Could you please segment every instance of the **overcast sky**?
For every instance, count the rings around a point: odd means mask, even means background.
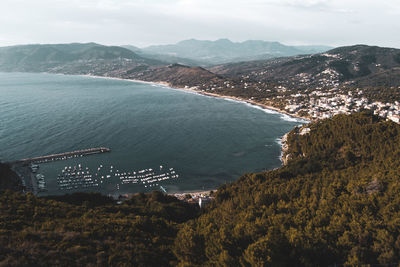
[[[285,44],[320,44],[336,46],[356,44],[360,43],[400,48],[400,0],[226,0],[0,0],[0,46],[19,44],[40,43],[94,42],[111,45],[131,44],[141,47],[149,45],[173,43],[190,38],[214,40],[227,37],[233,41],[242,41],[252,39],[281,42]]]

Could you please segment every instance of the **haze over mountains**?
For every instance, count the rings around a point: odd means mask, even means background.
[[[240,43],[234,43],[227,39],[220,39],[216,41],[202,41],[191,39],[171,45],[150,46],[142,49],[129,45],[121,47],[117,46],[106,46],[94,43],[48,44],[21,45],[5,47],[0,47],[0,71],[32,71],[36,72],[47,71],[73,73],[77,70],[94,74],[99,74],[99,72],[130,67],[164,65],[177,63],[190,66],[211,66],[216,64],[263,59],[314,53],[326,50],[330,47],[322,46],[287,46],[276,42],[254,41],[247,41]]]
[[[129,50],[118,46],[106,46],[94,43],[72,43],[70,44],[64,44],[24,45],[4,47],[0,47],[0,71],[11,71],[44,72],[44,71],[70,73],[83,72],[89,72],[94,74],[98,73],[99,69],[103,70],[111,70],[116,67],[120,68],[129,66],[130,68],[140,65],[165,64],[151,59],[144,58]]]
[[[271,42],[256,40],[250,40],[242,42],[233,42],[227,39],[221,39],[214,41],[190,39],[173,44],[167,45],[158,45],[146,47],[141,49],[133,46],[123,46],[144,56],[145,56],[167,61],[174,60],[179,63],[186,63],[190,65],[209,65],[220,64],[230,62],[234,62],[266,59],[304,54],[312,54],[326,51],[333,48],[326,46],[290,46],[284,45],[278,42]],[[188,59],[192,61],[185,61],[183,59]]]

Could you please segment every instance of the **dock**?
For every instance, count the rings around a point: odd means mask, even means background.
[[[37,157],[27,158],[16,161],[12,163],[43,163],[50,162],[58,160],[64,160],[76,157],[78,157],[102,153],[111,152],[111,149],[104,147],[100,147],[96,148],[92,148],[61,153],[42,156]]]

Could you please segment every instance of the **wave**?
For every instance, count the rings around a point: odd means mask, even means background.
[[[245,103],[247,106],[258,109],[268,114],[280,115],[280,119],[290,122],[297,122],[302,123],[299,125],[305,124],[311,122],[307,120],[302,118],[293,117],[287,114],[274,110],[266,108],[264,108],[260,106],[243,101],[237,101],[240,102]]]
[[[233,102],[235,103],[248,104],[250,104],[244,101],[234,99],[226,97],[220,97],[223,99],[227,101]],[[218,98],[217,96],[214,97]]]
[[[276,138],[275,141],[280,147],[282,144],[282,137],[278,137],[280,138]]]
[[[299,125],[305,124],[310,122],[311,121],[301,118],[292,117],[289,115],[280,113],[281,115],[281,119],[286,121],[293,122],[297,122],[302,123]]]
[[[225,100],[237,103],[245,104],[246,106],[260,110],[268,114],[280,115],[280,119],[290,122],[297,122],[302,123],[299,125],[305,124],[311,122],[307,120],[302,118],[293,117],[287,114],[274,110],[262,107],[256,104],[249,103],[243,100],[238,100],[229,98],[221,97]]]

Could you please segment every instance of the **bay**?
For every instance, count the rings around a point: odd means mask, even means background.
[[[295,126],[301,124],[301,121],[278,113],[253,107],[247,104],[195,94],[163,86],[120,80],[67,75],[20,73],[0,73],[0,160],[5,161],[103,146],[112,149],[111,153],[107,153],[42,164],[39,170],[45,177],[47,191],[40,194],[62,194],[67,192],[58,188],[57,177],[66,168],[80,165],[94,174],[102,164],[102,171],[117,173],[132,173],[140,170],[151,169],[161,172],[172,168],[180,177],[163,181],[146,187],[142,184],[122,184],[119,177],[112,175],[97,187],[89,188],[79,188],[74,191],[97,191],[107,194],[117,194],[143,192],[159,189],[160,184],[169,192],[176,192],[213,189],[222,184],[238,179],[242,174],[280,167],[280,151],[279,138]]]

